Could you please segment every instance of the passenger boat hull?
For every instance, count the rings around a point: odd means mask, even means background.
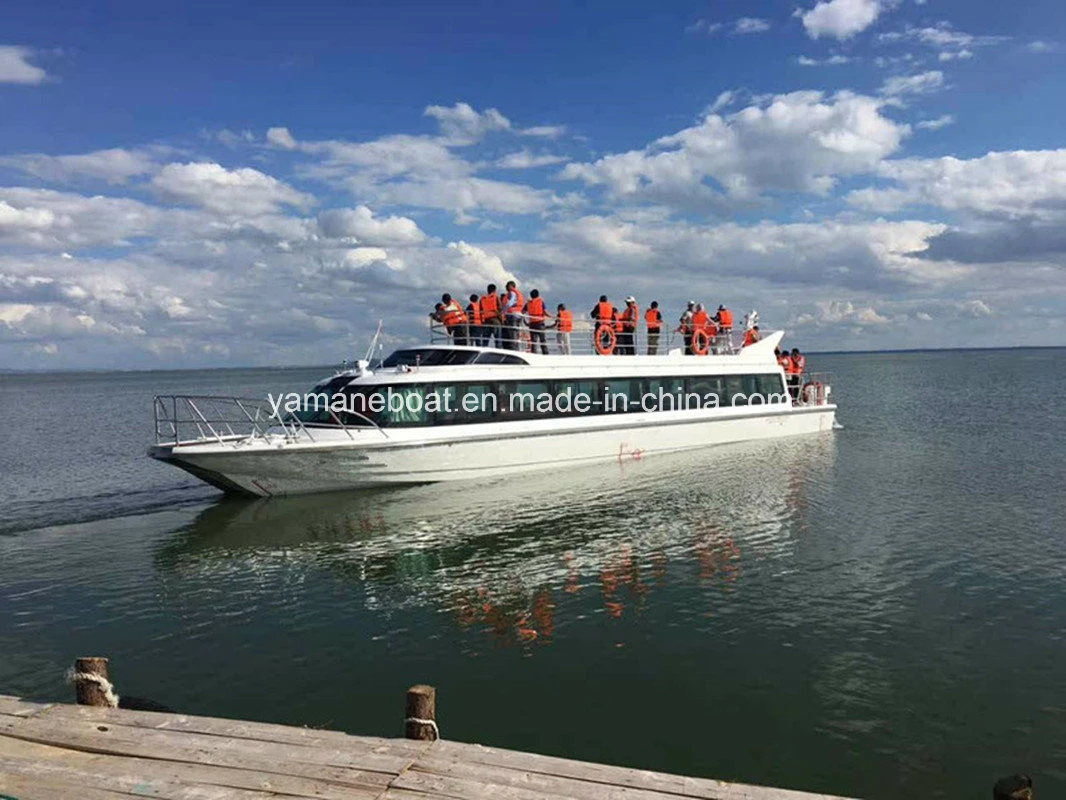
[[[485,481],[512,474],[590,464],[637,460],[657,455],[738,442],[832,432],[835,425],[835,404],[811,406],[756,406],[700,412],[682,411],[545,422],[513,422],[432,428],[392,429],[387,432],[371,428],[318,432],[313,442],[260,439],[157,446],[149,451],[153,457],[179,467],[225,491],[262,496],[309,493],[379,486],[463,480]]]

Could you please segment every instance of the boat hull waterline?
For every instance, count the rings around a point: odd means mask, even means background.
[[[153,457],[176,466],[225,491],[260,496],[299,494],[383,486],[463,480],[486,480],[519,473],[601,463],[630,462],[657,455],[740,442],[833,432],[835,425],[835,404],[805,407],[753,406],[707,412],[679,411],[596,418],[590,424],[578,419],[551,424],[492,423],[448,428],[392,429],[385,435],[373,427],[350,431],[331,431],[312,442],[285,442],[282,436],[248,441],[157,445],[149,451]]]

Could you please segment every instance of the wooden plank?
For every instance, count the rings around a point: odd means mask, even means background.
[[[45,710],[52,707],[52,704],[28,702],[15,697],[4,695],[0,695],[0,716],[4,715],[15,716],[28,716]]]
[[[366,736],[355,736],[342,732],[266,723],[179,714],[67,705],[59,704],[41,711],[49,717],[157,729],[173,730],[244,739],[310,746],[327,746],[337,748],[355,747],[368,749],[387,748],[388,753],[415,756],[425,751],[426,744],[422,742]]]
[[[128,800],[129,795],[111,791],[97,789],[65,783],[54,783],[37,778],[29,779],[20,775],[8,775],[0,770],[0,793],[23,800]]]
[[[169,761],[94,754],[0,737],[0,771],[20,775],[50,775],[63,779],[75,777],[86,786],[127,791],[141,787],[141,791],[131,793],[144,795],[143,786],[150,783],[154,788],[152,796],[182,798],[189,796],[182,790],[187,784],[196,787],[218,787],[218,797],[312,797],[321,800],[348,800],[377,798],[381,789],[357,789],[317,780],[238,769],[180,763]]]
[[[135,728],[119,725],[99,725],[91,722],[56,719],[0,717],[0,737],[4,736],[87,752],[210,765],[311,778],[358,788],[381,789],[411,762],[407,757],[384,754],[304,747],[175,731]]]
[[[539,773],[574,779],[591,783],[605,784],[708,800],[848,800],[839,796],[807,793],[789,790],[722,782],[711,779],[686,777],[623,767],[613,766],[447,741],[441,741],[432,753],[433,758],[447,757],[454,761],[506,768],[513,770]]]
[[[401,775],[391,784],[390,789],[401,789],[441,798],[453,798],[460,800],[569,800],[569,796],[564,794],[552,794],[538,790],[520,786],[500,784],[474,779],[461,778],[410,770]],[[605,790],[613,787],[602,786]]]

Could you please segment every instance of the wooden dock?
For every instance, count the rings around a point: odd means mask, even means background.
[[[0,794],[19,800],[116,800],[133,796],[186,800],[309,798],[338,800],[560,800],[571,797],[586,800],[842,800],[830,796],[759,787],[589,763],[442,740],[422,741],[355,736],[338,732],[213,718],[75,705],[31,703],[0,694]]]

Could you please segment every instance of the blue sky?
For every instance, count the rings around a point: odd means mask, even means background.
[[[0,368],[318,363],[356,353],[380,316],[396,342],[420,337],[425,311],[440,292],[467,293],[512,276],[580,309],[601,293],[659,300],[672,316],[689,297],[759,311],[764,323],[810,349],[1066,343],[1066,149],[1066,11],[1061,3],[979,4],[933,0],[810,0],[788,3],[715,3],[480,3],[192,4],[165,9],[137,4],[26,4],[6,14],[0,56]]]

